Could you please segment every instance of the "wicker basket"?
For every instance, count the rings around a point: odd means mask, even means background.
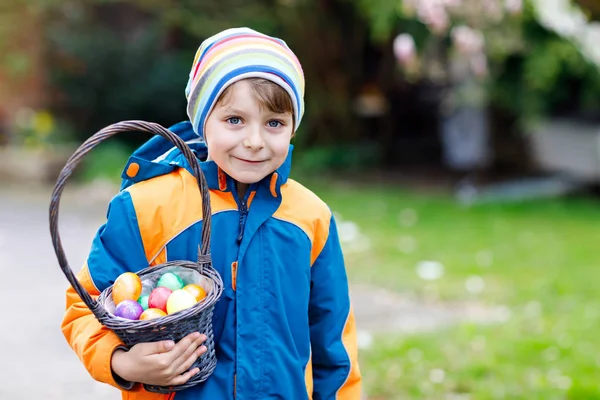
[[[99,322],[116,333],[129,348],[137,343],[167,340],[178,341],[192,332],[199,332],[206,335],[207,339],[204,344],[208,350],[203,356],[199,357],[191,368],[199,367],[199,372],[183,385],[167,387],[144,385],[146,390],[158,393],[168,393],[185,389],[204,381],[211,375],[216,366],[212,321],[213,307],[223,292],[223,282],[217,271],[213,268],[210,254],[211,222],[211,211],[210,198],[207,184],[196,157],[182,139],[158,124],[141,121],[124,121],[109,126],[101,130],[84,142],[69,159],[59,175],[52,196],[50,206],[50,231],[54,248],[61,268],[66,277],[77,293],[93,313]],[[160,275],[174,270],[201,282],[207,292],[206,298],[187,309],[159,318],[147,320],[129,320],[114,316],[111,312],[114,308],[112,301],[112,286],[104,290],[95,301],[76,278],[67,261],[58,231],[59,202],[65,183],[83,157],[102,141],[118,133],[140,131],[162,136],[174,144],[185,156],[197,179],[202,200],[203,221],[201,243],[198,248],[198,262],[184,261],[173,261],[147,268],[137,272],[144,284],[156,282]]]

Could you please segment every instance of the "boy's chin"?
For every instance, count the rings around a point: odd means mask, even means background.
[[[239,183],[244,184],[250,185],[256,183],[260,181],[268,175],[262,174],[234,174],[236,175],[232,175],[232,178]]]

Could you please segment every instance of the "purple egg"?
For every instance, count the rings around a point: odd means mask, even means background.
[[[143,311],[143,307],[136,301],[132,300],[124,300],[118,304],[115,310],[114,315],[123,318],[133,320],[138,320],[140,315]]]

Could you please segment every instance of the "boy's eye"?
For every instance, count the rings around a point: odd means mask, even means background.
[[[227,119],[227,122],[231,124],[237,125],[237,124],[241,123],[241,119],[238,117],[231,117]]]
[[[282,125],[283,124],[279,121],[275,120],[272,120],[268,122],[268,126],[272,128],[276,128]]]

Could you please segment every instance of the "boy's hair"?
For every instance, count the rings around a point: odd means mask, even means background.
[[[272,112],[281,114],[290,113],[294,119],[295,119],[293,102],[288,93],[280,86],[268,80],[261,78],[248,78],[243,81],[248,82],[253,93],[260,106]],[[235,89],[235,84],[232,84],[223,91],[216,103],[218,105],[226,104],[230,99],[232,93]]]
[[[265,104],[269,109],[288,111],[291,100],[294,120],[293,133],[297,130],[304,113],[304,93],[305,85],[302,67],[296,56],[283,40],[268,36],[248,28],[233,28],[221,32],[205,40],[196,53],[185,92],[188,101],[187,112],[194,130],[199,136],[203,136],[204,125],[208,116],[219,99],[227,97],[231,85],[243,79],[261,78],[252,85],[258,101]]]

